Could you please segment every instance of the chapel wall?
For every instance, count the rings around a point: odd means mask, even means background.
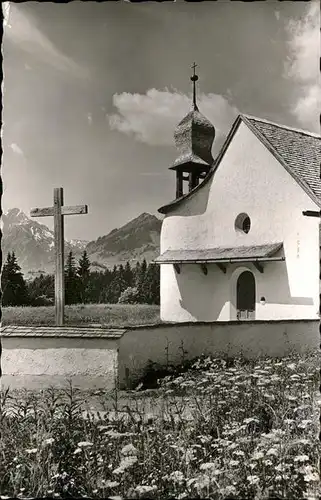
[[[290,290],[287,269],[283,262],[271,262],[264,265],[264,272],[260,273],[252,263],[239,265],[234,263],[228,266],[224,275],[215,264],[207,264],[208,273],[206,277],[202,272],[200,266],[196,264],[182,265],[180,275],[176,274],[172,265],[163,265],[161,269],[161,294],[162,298],[161,317],[162,321],[173,321],[177,322],[192,321],[229,321],[236,318],[236,284],[237,278],[241,272],[248,270],[252,272],[255,278],[256,286],[256,304],[255,319],[260,320],[313,319],[318,317],[318,305],[312,297],[294,296]],[[260,303],[261,298],[265,299],[264,305]]]
[[[270,264],[266,264],[266,271],[258,280],[265,279],[270,297],[272,292],[279,297],[278,307],[267,307],[257,314],[263,319],[268,312],[273,314],[272,318],[315,318],[319,307],[319,219],[303,216],[302,211],[319,209],[316,205],[285,169],[242,122],[229,146],[213,178],[201,189],[166,216],[163,222],[161,237],[161,254],[168,249],[198,249],[222,246],[227,247],[283,242],[286,262],[281,265],[286,269],[281,280],[281,274],[273,272],[269,275]],[[161,315],[163,319],[180,321],[179,317],[187,319],[194,315],[180,305],[180,296],[183,289],[178,286],[178,276],[166,266],[162,265],[161,270]],[[248,213],[251,219],[251,228],[248,234],[237,232],[234,227],[235,218],[242,212]],[[190,295],[194,292],[197,300],[202,301],[205,294],[202,289],[205,279],[197,290],[192,278],[193,270],[185,272],[191,274],[184,287],[184,295]],[[222,307],[222,315],[212,319],[220,319],[225,317],[226,306]],[[226,297],[228,288],[221,285],[222,294]],[[209,317],[211,311],[207,311],[202,319]],[[292,299],[292,308],[289,302],[289,292]],[[213,280],[212,288],[216,287]],[[164,297],[170,291],[170,296]],[[283,289],[284,295],[279,294]]]

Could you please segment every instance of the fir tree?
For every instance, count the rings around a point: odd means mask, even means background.
[[[122,293],[127,287],[126,283],[123,276],[123,266],[120,266],[120,268],[113,271],[113,275],[112,280],[109,287],[109,302],[112,303],[117,303]]]
[[[36,306],[45,305],[50,304],[54,302],[54,275],[48,275],[40,274],[40,276],[36,277],[28,283],[28,293],[31,305]]]
[[[102,303],[104,300],[104,294],[103,294],[105,287],[105,281],[104,273],[98,271],[90,272],[87,289],[87,298],[88,302],[93,303]]]
[[[89,298],[89,290],[90,268],[90,262],[88,258],[86,250],[85,249],[78,264],[77,274],[79,278],[79,282],[80,288],[79,290],[80,294],[80,301],[83,303],[87,303]]]
[[[79,278],[77,274],[77,269],[72,251],[70,251],[68,255],[66,264],[65,269],[65,301],[66,305],[74,304],[79,302]]]
[[[150,268],[149,270],[151,278],[151,282],[150,293],[151,304],[155,304],[159,305],[160,303],[160,266],[156,264],[150,264]]]
[[[159,304],[160,285],[159,272],[159,267],[155,264],[149,264],[149,265],[145,274],[145,278],[142,284],[141,289],[141,297],[144,303],[151,304]]]
[[[137,261],[136,264],[135,269],[133,271],[133,278],[134,284],[137,288],[138,285],[140,272],[140,266],[141,266],[139,261]]]
[[[29,301],[27,287],[26,283],[21,272],[21,269],[18,263],[14,252],[10,253],[10,251],[7,256],[7,259],[3,267],[1,278],[2,300],[2,306],[17,306],[28,305]]]
[[[99,301],[101,303],[109,303],[113,300],[112,299],[111,283],[117,274],[117,269],[115,265],[113,271],[106,269],[104,273],[101,274]]]
[[[124,270],[124,279],[127,285],[127,287],[133,287],[134,283],[134,274],[131,268],[129,261],[127,261]]]
[[[144,280],[147,269],[147,263],[145,258],[142,263],[141,263],[139,275],[141,280],[143,281]]]
[[[147,264],[146,259],[144,259],[140,266],[139,271],[138,277],[136,283],[138,284],[136,284],[138,291],[138,298],[140,303],[147,303],[147,297],[145,297],[146,287],[144,284],[146,278],[147,268]]]
[[[117,274],[119,279],[124,280],[125,280],[125,273],[124,266],[121,264],[120,264],[117,270]]]

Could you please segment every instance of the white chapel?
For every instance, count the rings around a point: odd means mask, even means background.
[[[162,226],[160,255],[155,261],[161,266],[161,319],[168,322],[258,320],[318,319],[319,315],[319,280],[320,266],[319,217],[304,217],[303,210],[321,211],[320,163],[321,159],[321,136],[281,125],[259,118],[241,114],[236,119],[215,161],[211,152],[216,129],[199,110],[197,105],[195,85],[198,78],[195,72],[191,79],[193,83],[193,108],[179,124],[175,132],[175,142],[179,155],[171,168],[176,174],[176,199],[160,208],[159,212],[165,215]]]

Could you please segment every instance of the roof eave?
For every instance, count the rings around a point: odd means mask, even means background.
[[[153,263],[161,265],[162,264],[188,264],[215,263],[229,263],[252,262],[278,262],[285,261],[285,256],[275,257],[271,257],[267,256],[265,257],[248,257],[232,258],[212,259],[208,258],[200,259],[181,259],[159,260],[154,260]]]
[[[207,257],[197,257],[193,256],[183,258],[179,256],[175,258],[175,255],[169,256],[167,250],[153,261],[155,263],[166,263],[170,264],[179,263],[211,263],[209,262],[218,263],[229,262],[233,261],[238,262],[247,261],[245,262],[256,261],[270,261],[268,260],[280,261],[285,260],[283,251],[280,255],[276,255],[279,251],[283,249],[283,242],[278,242],[280,243],[272,244],[270,250],[266,249],[264,254],[258,255],[258,253],[250,255],[231,256],[219,257],[220,256],[214,257],[209,256]],[[235,247],[235,249],[243,248],[243,251],[253,247]],[[223,249],[225,252],[233,249]],[[181,251],[177,250],[173,252],[178,253]],[[211,249],[214,251],[219,249]],[[262,246],[266,248],[266,245]],[[222,247],[220,249],[222,252]]]

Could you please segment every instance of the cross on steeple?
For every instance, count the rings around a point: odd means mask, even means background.
[[[198,109],[196,101],[196,82],[198,79],[198,75],[196,75],[195,70],[197,66],[198,65],[194,62],[191,67],[193,70],[193,74],[190,79],[193,83],[193,109],[197,111],[198,111]]]

